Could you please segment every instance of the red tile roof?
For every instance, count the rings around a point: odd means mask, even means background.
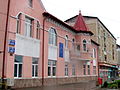
[[[77,17],[74,27],[75,30],[78,31],[89,31],[86,25],[83,17],[81,13],[81,11]]]

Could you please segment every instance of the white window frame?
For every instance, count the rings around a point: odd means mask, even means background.
[[[38,77],[38,68],[38,64],[32,64],[32,71],[34,66],[34,76],[33,74],[33,70],[32,73],[32,78],[34,78]],[[36,69],[37,69],[37,77],[36,74]],[[37,68],[36,68],[36,67],[37,67]]]
[[[37,78],[38,76],[38,62],[39,58],[34,58],[33,56],[32,61],[32,78]],[[37,63],[35,63],[37,64],[33,63],[33,59],[37,59]],[[36,74],[36,68],[37,70],[37,77]],[[33,76],[33,71],[34,69],[34,74]],[[35,68],[33,68],[33,67],[34,67]]]
[[[18,78],[22,78],[22,74],[23,66],[23,56],[20,57],[22,57],[22,61],[20,62],[15,62],[14,60],[14,78]],[[20,63],[22,65],[21,76],[19,77],[19,69]],[[17,65],[17,76],[15,76],[15,65]],[[18,56],[20,55],[15,55]],[[15,58],[15,57],[14,56],[14,58]]]
[[[48,64],[49,62],[51,63],[47,65],[49,66],[47,67],[50,67],[50,76],[48,74],[48,77],[52,77],[56,77],[56,70],[55,72],[55,76],[53,76],[53,68],[57,69],[56,68],[56,61],[52,60],[48,60]],[[55,65],[52,64],[55,62]]]
[[[28,37],[32,37],[32,19],[28,17],[25,17],[25,27],[24,36]]]
[[[32,9],[33,5],[33,0],[28,0],[28,4],[30,8],[31,7]]]
[[[69,65],[65,64],[65,76],[69,76],[69,71],[68,66]]]
[[[68,48],[68,35],[66,35],[65,38],[65,48]]]
[[[49,44],[55,46],[57,46],[57,36],[56,29],[52,28],[50,28],[49,31]]]
[[[22,71],[21,73],[21,77],[19,77],[19,65],[21,64],[23,67],[23,63],[19,63],[14,63],[14,67],[15,65],[16,64],[17,66],[17,76],[14,76],[14,78],[22,78]]]

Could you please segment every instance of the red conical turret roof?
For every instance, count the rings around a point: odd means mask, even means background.
[[[76,31],[89,31],[85,23],[83,16],[82,15],[80,11],[79,14],[80,15],[78,15],[75,23],[74,28]]]

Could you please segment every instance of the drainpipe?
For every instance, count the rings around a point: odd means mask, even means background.
[[[43,20],[43,32],[42,45],[42,85],[44,85],[44,51],[45,53],[44,48],[44,44],[45,46],[44,41],[44,36],[45,26],[45,22],[47,18],[46,16]]]
[[[5,66],[6,52],[6,46],[7,40],[7,36],[8,32],[7,34],[8,30],[7,31],[8,27],[8,22],[9,18],[10,4],[10,0],[8,0],[7,11],[7,16],[6,21],[5,32],[4,43],[3,56],[2,70],[2,84],[3,82],[2,86],[2,89],[6,88],[5,87],[5,85],[3,85],[5,83],[5,78],[4,80],[5,76]]]

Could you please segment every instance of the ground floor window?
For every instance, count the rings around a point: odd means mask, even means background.
[[[93,66],[93,75],[96,75],[96,66]]]
[[[75,73],[75,65],[73,63],[72,68],[72,74],[74,77]]]
[[[83,68],[83,75],[86,75],[86,65],[84,63]]]
[[[88,66],[88,75],[90,75],[90,65],[86,65]]]
[[[68,66],[69,65],[65,64],[65,76],[68,76]]]
[[[15,55],[14,64],[14,77],[18,78],[21,77],[22,77],[22,65],[23,57],[18,55]]]
[[[38,77],[38,59],[40,58],[34,58],[33,56],[32,61],[32,77]]]
[[[56,76],[56,61],[50,60],[48,60],[48,76]]]

